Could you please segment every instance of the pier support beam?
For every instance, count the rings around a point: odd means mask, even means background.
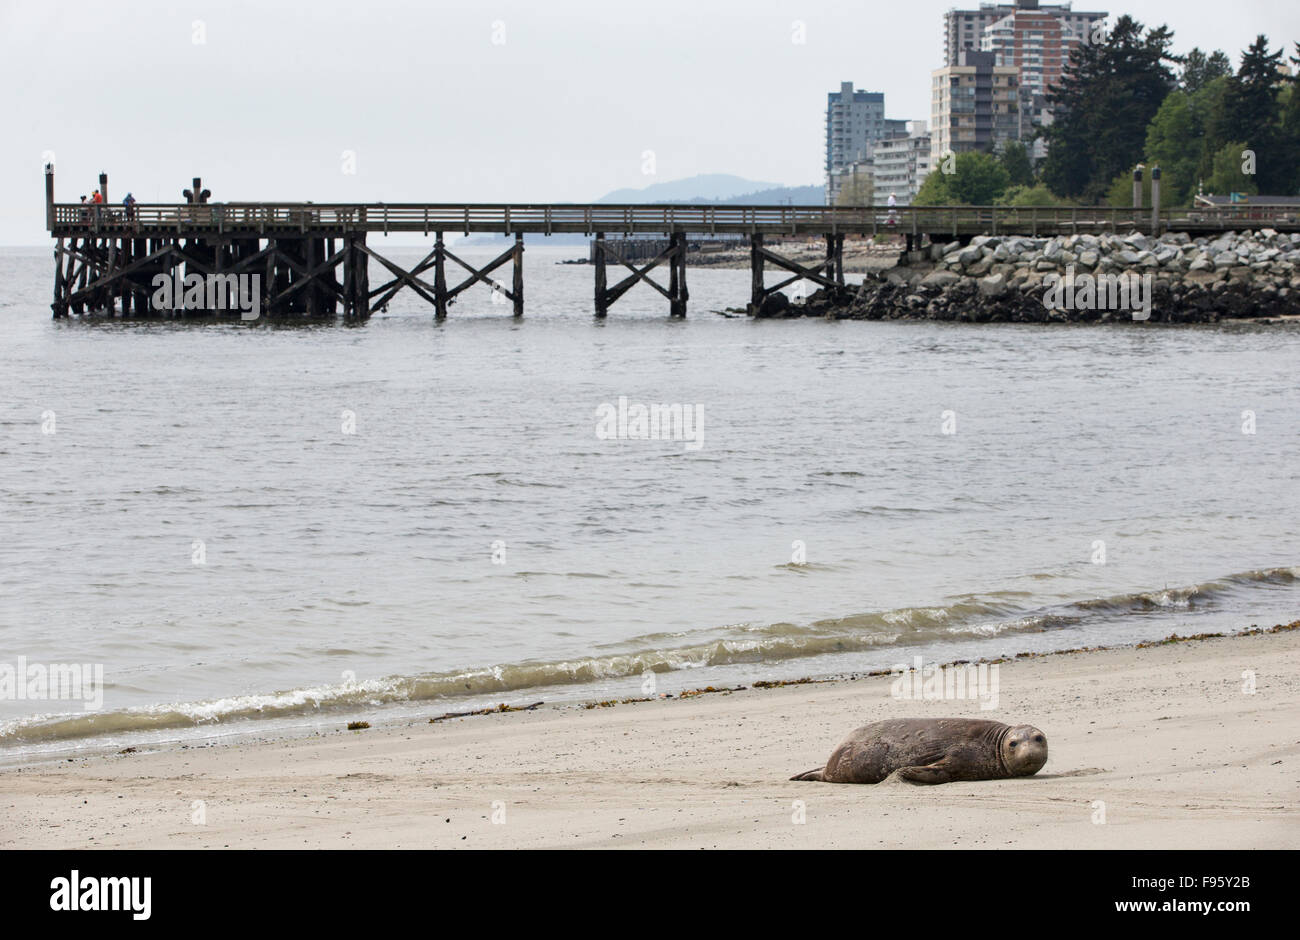
[[[434,308],[436,320],[446,319],[448,309],[458,295],[476,283],[482,283],[512,302],[515,316],[523,316],[523,272],[522,268],[523,236],[518,233],[513,245],[482,268],[471,265],[446,248],[442,231],[435,232],[435,247],[422,261],[409,271],[361,244],[358,248],[364,255],[375,259],[394,276],[391,280],[368,292],[369,297],[379,297],[373,306],[383,308],[403,287],[409,287]],[[469,277],[454,287],[448,287],[446,269],[448,259],[469,272]],[[512,287],[508,288],[488,275],[511,260],[514,264]],[[430,268],[434,268],[434,281],[432,285],[418,276]]]
[[[827,277],[833,280],[842,287],[845,283],[843,265],[843,248],[844,236],[840,234],[827,234],[825,238],[826,244],[826,262],[825,266]]]
[[[624,258],[619,251],[607,243],[602,233],[597,233],[593,252],[596,269],[595,304],[597,318],[606,316],[609,307],[635,285],[643,281],[666,298],[669,302],[671,317],[682,317],[686,315],[688,292],[686,284],[686,265],[687,245],[685,233],[671,233],[665,248],[645,265],[639,268]],[[633,273],[611,287],[606,287],[606,259],[608,255]],[[669,265],[669,286],[666,288],[648,276],[649,272],[665,262]]]
[[[437,232],[435,246],[435,318],[440,321],[446,318],[448,305],[446,284],[445,265],[445,244],[442,232]]]
[[[749,314],[755,316],[767,297],[794,283],[806,279],[829,289],[841,288],[845,285],[842,259],[843,235],[826,235],[826,260],[812,267],[807,267],[766,249],[761,234],[752,234],[751,239],[751,262],[752,282]],[[764,261],[769,261],[779,268],[792,272],[791,276],[770,287],[764,285]]]
[[[512,291],[515,317],[521,317],[523,313],[523,263],[524,241],[522,233],[516,233],[513,261],[513,272]]]
[[[670,250],[672,254],[670,284],[670,316],[685,318],[689,296],[686,281],[686,273],[687,245],[685,233],[675,233],[670,236]]]
[[[66,318],[68,313],[64,287],[64,259],[65,253],[64,240],[61,236],[57,241],[57,246],[55,252],[55,278],[52,307],[54,320]]]
[[[607,292],[606,249],[605,236],[603,232],[596,232],[594,241],[593,258],[595,266],[595,317],[604,319],[608,313]]]

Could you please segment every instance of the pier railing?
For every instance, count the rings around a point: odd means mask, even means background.
[[[306,233],[404,232],[642,234],[871,235],[894,232],[954,237],[973,234],[1044,235],[1136,231],[1217,231],[1266,228],[1300,232],[1300,208],[1256,206],[1154,210],[1104,207],[911,207],[679,205],[471,204],[389,204],[231,203],[106,205],[56,204],[51,207],[52,235],[113,234],[225,233],[250,235]]]

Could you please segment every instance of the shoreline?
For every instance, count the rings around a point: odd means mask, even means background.
[[[974,701],[899,701],[889,695],[894,673],[762,683],[653,700],[526,707],[285,739],[256,739],[86,757],[1,770],[6,806],[0,847],[212,847],[936,847],[955,844],[1055,848],[1193,847],[1209,840],[1225,846],[1300,847],[1300,810],[1294,808],[1300,747],[1292,703],[1300,689],[1300,627],[1297,623],[1106,648],[1088,647],[984,660],[1000,666],[1000,707],[989,712]],[[906,714],[967,716],[1036,724],[1049,735],[1050,761],[1036,777],[920,788],[888,783],[874,787],[792,782],[785,779],[824,760],[839,739],[864,722]],[[806,825],[791,822],[795,800],[805,802]],[[1109,806],[1106,824],[1093,822],[1097,800]],[[1246,671],[1257,677],[1253,695],[1240,690]]]
[[[861,284],[819,288],[804,299],[776,292],[742,312],[761,319],[819,318],[863,320],[911,319],[960,322],[1067,323],[1154,323],[1181,324],[1241,321],[1275,324],[1300,320],[1300,236],[1263,229],[1257,232],[1226,231],[1214,237],[1171,232],[1154,237],[1138,233],[1041,237],[980,235],[968,240],[934,244],[911,252],[896,253],[896,262],[889,265],[885,250],[856,247],[851,266],[849,245],[845,249],[845,270],[866,274]],[[820,259],[806,246],[792,259],[808,265]],[[748,267],[748,257],[731,251],[726,266]]]

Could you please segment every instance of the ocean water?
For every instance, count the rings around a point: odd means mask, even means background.
[[[86,664],[103,669],[103,706],[0,693],[0,761],[30,761],[92,748],[339,727],[353,716],[381,722],[510,703],[642,697],[697,687],[881,669],[920,656],[941,661],[1267,625],[1300,617],[1300,327],[1233,324],[1200,327],[959,325],[918,322],[752,321],[718,314],[747,300],[747,270],[690,269],[690,316],[671,322],[664,298],[641,284],[594,322],[591,267],[556,264],[583,250],[530,244],[525,260],[527,315],[519,322],[481,286],[466,293],[443,324],[409,291],[362,328],[50,321],[53,263],[48,249],[0,252],[0,664]],[[597,419],[620,401],[692,406],[697,441],[601,438]],[[420,251],[379,248],[409,261]]]

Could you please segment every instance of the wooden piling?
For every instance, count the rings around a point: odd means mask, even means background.
[[[53,312],[53,319],[59,319],[67,317],[67,309],[64,294],[64,240],[61,236],[57,241],[55,253],[55,279],[52,308]],[[47,177],[51,180],[50,186],[52,189],[52,177],[47,168]]]
[[[442,320],[446,319],[448,306],[447,299],[445,264],[446,264],[446,250],[442,231],[436,231],[435,236],[435,320]]]
[[[514,310],[514,317],[521,317],[524,311],[523,300],[523,264],[524,238],[522,233],[516,233],[513,263],[513,280],[512,287]]]
[[[603,232],[597,232],[594,239],[595,283],[595,317],[604,319],[607,315],[607,282],[605,236]]]
[[[673,233],[670,238],[672,257],[670,264],[670,316],[680,318],[686,316],[689,294],[686,282],[687,243],[685,233]]]

